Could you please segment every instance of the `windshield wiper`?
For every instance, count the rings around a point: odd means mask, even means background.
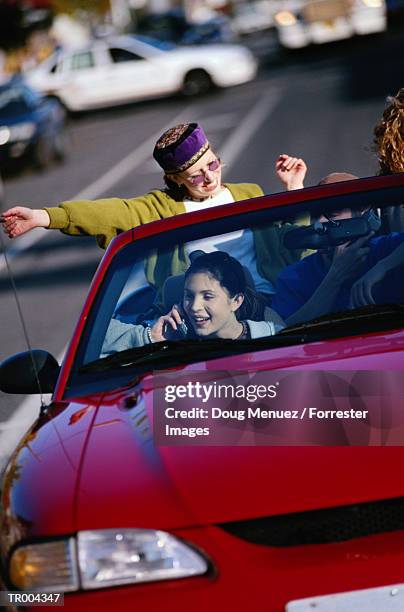
[[[100,372],[117,368],[123,368],[133,366],[158,366],[162,364],[170,367],[175,364],[190,363],[208,358],[220,357],[229,354],[233,355],[255,350],[263,350],[267,348],[273,348],[293,345],[302,341],[300,333],[298,336],[291,334],[282,337],[278,334],[273,336],[267,336],[262,338],[246,340],[227,340],[223,339],[199,340],[183,340],[170,342],[166,341],[125,350],[103,358],[98,359],[78,368],[78,373]]]
[[[346,311],[338,312],[326,315],[285,328],[277,335],[286,336],[311,332],[312,340],[314,340],[312,333],[318,332],[319,338],[323,335],[329,336],[334,335],[339,336],[343,333],[353,335],[360,333],[365,333],[377,329],[392,329],[396,326],[401,327],[404,321],[404,304],[397,303],[393,304],[371,305]]]

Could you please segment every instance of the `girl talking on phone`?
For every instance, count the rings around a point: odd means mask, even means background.
[[[242,266],[236,259],[224,252],[219,251],[201,255],[195,259],[185,273],[184,292],[182,306],[174,305],[169,313],[160,317],[150,329],[149,335],[152,342],[188,337],[204,339],[218,338],[240,340],[273,335],[283,327],[282,322],[273,312],[274,320],[264,320],[265,303],[260,295],[248,285],[246,274]]]
[[[284,327],[284,323],[277,313],[266,306],[265,299],[251,287],[244,268],[236,259],[222,251],[218,251],[201,255],[194,259],[185,274],[182,304],[173,306],[169,312],[147,326],[122,322],[116,319],[111,320],[103,345],[102,356],[132,348],[163,341],[176,341],[184,339],[212,339],[216,338],[240,340],[256,338],[273,335]]]

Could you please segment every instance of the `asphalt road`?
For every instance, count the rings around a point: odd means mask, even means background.
[[[39,207],[81,197],[133,196],[162,185],[161,173],[151,157],[152,143],[168,126],[181,121],[201,121],[226,165],[226,180],[258,182],[268,194],[281,190],[273,171],[275,159],[284,152],[303,157],[309,168],[306,185],[316,184],[321,177],[332,171],[347,171],[364,177],[377,172],[377,161],[372,151],[372,129],[381,115],[387,95],[395,92],[402,83],[401,59],[403,55],[401,36],[396,33],[383,37],[363,39],[286,55],[277,62],[264,62],[258,77],[253,83],[217,92],[195,102],[178,99],[162,100],[85,114],[72,119],[69,124],[70,154],[65,164],[52,166],[45,174],[29,170],[5,176],[5,206],[22,204]],[[102,254],[91,238],[68,238],[59,233],[45,230],[28,249],[23,238],[6,245],[11,248],[10,261],[31,345],[60,356],[71,335],[91,279]],[[0,257],[0,360],[16,352],[26,350],[26,344],[4,260]],[[0,459],[13,446],[15,438],[38,412],[39,402],[36,397],[26,407],[24,418],[17,410],[24,398],[0,394]]]

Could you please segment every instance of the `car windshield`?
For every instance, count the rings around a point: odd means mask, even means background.
[[[25,98],[24,93],[21,88],[15,87],[6,88],[0,89],[0,117],[9,118],[22,113],[27,112],[28,106]]]
[[[270,208],[257,208],[248,213],[245,204],[231,207],[240,214],[210,220],[206,210],[202,221],[137,240],[137,229],[133,233],[133,242],[118,250],[109,267],[87,321],[76,357],[75,372],[85,374],[131,367],[141,371],[221,356],[373,331],[402,325],[404,294],[402,275],[404,259],[404,186],[335,197],[318,198],[311,202]]]

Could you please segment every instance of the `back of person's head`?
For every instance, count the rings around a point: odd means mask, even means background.
[[[248,285],[247,276],[242,266],[238,260],[224,252],[220,251],[204,254],[199,256],[194,259],[185,274],[185,281],[192,274],[201,273],[205,273],[218,281],[221,287],[225,289],[231,298],[241,294],[244,298],[243,302],[236,312],[236,316],[240,320],[250,319],[255,320],[262,320],[264,316],[265,302],[264,298]]]
[[[400,88],[396,96],[392,96],[387,98],[388,105],[384,111],[381,120],[374,129],[374,144],[379,160],[380,170],[380,174],[384,175],[404,172],[404,88]]]
[[[319,181],[318,185],[325,185],[340,182],[355,180],[359,178],[358,176],[349,173],[343,172],[334,172],[327,175]]]
[[[344,172],[332,172],[324,177],[319,181],[318,185],[326,185],[335,183],[356,180],[360,177],[353,174]],[[347,208],[343,211],[339,210],[340,211],[330,212],[327,216],[331,218],[335,215],[340,217],[341,213],[347,212]],[[357,211],[352,211],[353,216],[359,216],[363,211],[362,209]],[[319,219],[317,216],[312,216],[312,222]]]

